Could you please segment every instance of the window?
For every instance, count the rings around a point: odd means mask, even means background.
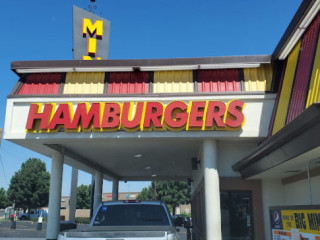
[[[93,226],[166,226],[170,225],[168,217],[165,210],[163,206],[150,205],[146,205],[140,204],[142,205],[131,204],[133,205],[121,205],[101,206],[93,224]]]

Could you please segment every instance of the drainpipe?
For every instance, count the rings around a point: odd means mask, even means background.
[[[312,193],[311,182],[310,171],[312,162],[313,162],[320,159],[313,159],[309,161],[307,167],[308,184],[309,196],[309,200],[311,206],[312,204]]]

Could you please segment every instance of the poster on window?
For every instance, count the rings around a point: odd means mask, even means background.
[[[295,206],[273,207],[270,208],[270,214],[272,234],[272,239],[275,240],[320,240],[320,206],[314,206]]]

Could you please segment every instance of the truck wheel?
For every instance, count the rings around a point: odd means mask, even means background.
[[[27,219],[27,216],[25,216],[23,215],[20,219],[24,221],[28,220]]]

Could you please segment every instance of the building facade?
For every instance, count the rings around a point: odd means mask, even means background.
[[[62,171],[64,163],[93,174],[95,178],[95,207],[102,199],[102,178],[113,181],[113,196],[117,199],[119,181],[173,180],[188,180],[192,189],[192,206],[193,238],[210,240],[229,239],[319,239],[320,169],[320,141],[319,100],[320,96],[319,73],[320,64],[319,15],[320,0],[304,0],[272,55],[257,56],[130,60],[13,62],[11,68],[21,78],[8,98],[4,138],[32,150],[52,158],[52,168],[49,207],[49,217],[47,239],[55,239],[59,230],[59,214],[53,210],[60,208]]]

